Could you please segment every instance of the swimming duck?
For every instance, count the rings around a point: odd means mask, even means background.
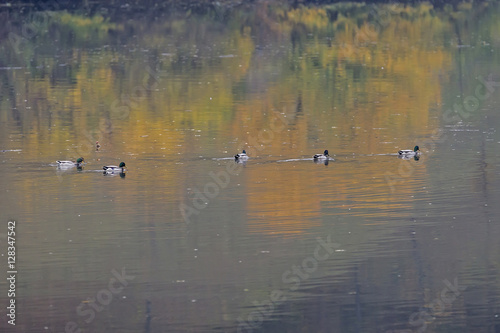
[[[313,159],[318,160],[318,159],[320,160],[324,159],[328,160],[329,159],[329,155],[328,150],[325,150],[323,154],[315,154],[313,157]]]
[[[106,172],[112,173],[117,172],[124,173],[124,169],[126,165],[125,164],[124,162],[120,162],[119,166],[111,165],[107,166],[103,166],[103,170]]]
[[[82,156],[75,161],[71,161],[63,160],[62,161],[58,160],[57,162],[59,167],[66,167],[66,168],[70,167],[74,167],[81,168],[82,165],[84,161],[84,159]]]
[[[97,140],[95,146],[96,147],[96,151],[98,151],[99,150],[101,146]]]
[[[247,160],[248,158],[248,157],[245,150],[243,150],[242,153],[239,153],[234,156],[236,160]]]
[[[420,146],[415,146],[413,150],[399,150],[398,153],[401,156],[411,157],[420,154],[419,147]]]

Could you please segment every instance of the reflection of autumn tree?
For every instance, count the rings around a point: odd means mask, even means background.
[[[446,74],[452,65],[449,42],[459,28],[462,42],[471,41],[468,16],[474,17],[478,29],[488,36],[498,29],[498,21],[478,19],[486,12],[484,4],[478,10],[466,5],[438,10],[426,3],[413,6],[385,5],[374,7],[351,4],[288,8],[283,5],[258,4],[241,10],[235,9],[226,13],[212,12],[140,20],[108,19],[100,15],[89,17],[62,12],[50,16],[36,37],[25,44],[23,56],[19,58],[4,35],[0,62],[30,69],[0,71],[2,94],[11,98],[2,100],[2,120],[14,119],[19,131],[28,137],[25,149],[42,152],[42,160],[61,158],[59,147],[68,146],[68,159],[92,151],[94,140],[124,151],[160,154],[170,161],[186,155],[218,154],[246,146],[254,155],[295,157],[311,155],[311,150],[328,148],[337,154],[393,153],[396,148],[411,148],[416,140],[427,137],[440,123],[428,113],[432,106],[442,102],[440,80],[447,80]],[[187,177],[178,165],[174,172],[158,176],[166,181],[179,184]],[[287,194],[298,198],[305,178],[296,177],[288,180],[297,191]],[[277,112],[286,118],[285,127],[277,131],[271,127]],[[274,168],[268,168],[269,191],[286,182],[271,176]],[[279,210],[297,211],[291,197],[284,197]],[[309,206],[317,207],[320,197],[310,198]],[[366,184],[377,170],[366,170]],[[207,147],[199,144],[201,139],[211,143]],[[23,35],[20,25],[14,32]]]
[[[275,63],[282,76],[277,82],[265,80],[267,87],[261,98],[249,100],[244,107],[238,108],[234,129],[241,125],[249,131],[247,137],[256,137],[271,126],[273,112],[281,112],[289,117],[290,123],[286,130],[272,132],[273,140],[247,140],[256,154],[263,155],[295,157],[311,153],[310,148],[320,142],[321,148],[329,148],[338,154],[355,153],[367,154],[383,152],[378,132],[390,142],[397,136],[402,143],[393,143],[386,152],[393,152],[395,144],[412,144],[415,136],[424,136],[439,124],[429,124],[429,107],[440,102],[440,87],[435,73],[448,66],[450,58],[444,49],[426,45],[419,42],[425,35],[432,36],[435,43],[433,19],[429,20],[426,15],[413,17],[418,23],[408,21],[399,17],[379,29],[371,28],[366,13],[351,17],[336,16],[337,20],[331,22],[327,8],[300,8],[283,14],[282,31],[290,31],[290,38],[295,40],[285,54],[284,60]],[[342,203],[339,197],[310,196],[310,186],[321,186],[321,181],[307,177],[290,177],[271,167],[259,170],[257,177],[266,181],[252,182],[252,192],[263,192],[248,199],[252,215],[250,227],[261,232],[293,234],[310,228],[311,217],[320,216],[321,210],[319,202]],[[357,205],[374,210],[391,205],[390,194],[385,181],[373,182],[373,175],[379,174],[378,165],[373,164],[357,175],[356,183],[360,184],[360,194],[350,199]],[[341,177],[329,176],[337,186],[344,183],[342,177],[349,177],[347,169]],[[394,163],[387,166],[396,174],[400,165]],[[267,65],[255,57],[254,68]],[[264,77],[269,75],[267,70],[254,72]],[[373,193],[370,197],[362,195],[367,188]],[[360,16],[367,20],[360,24]],[[415,51],[414,45],[421,45]]]

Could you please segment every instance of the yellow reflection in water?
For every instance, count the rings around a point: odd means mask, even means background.
[[[88,26],[102,26],[92,42],[100,47],[88,49],[66,45],[71,52],[62,60],[47,54],[37,54],[34,61],[46,64],[30,71],[9,71],[5,76],[16,91],[13,116],[2,115],[8,122],[19,116],[20,147],[8,139],[6,125],[2,125],[2,141],[14,148],[24,149],[20,160],[46,163],[83,156],[94,165],[118,161],[151,158],[155,162],[144,163],[144,168],[168,168],[168,172],[143,175],[143,182],[162,183],[171,189],[161,197],[175,200],[184,193],[191,171],[180,163],[184,160],[212,154],[216,156],[246,148],[253,157],[300,158],[328,149],[339,156],[395,153],[399,148],[411,148],[441,125],[430,109],[441,103],[441,83],[452,63],[452,50],[446,47],[446,38],[456,30],[444,14],[437,14],[429,3],[411,7],[392,5],[378,7],[384,20],[374,20],[363,7],[353,12],[338,6],[288,9],[280,7],[256,6],[252,14],[235,13],[234,21],[218,29],[208,29],[214,22],[193,19],[173,19],[147,23],[135,21],[112,24],[103,19],[84,19],[63,14],[60,28],[79,31],[82,39],[89,38]],[[248,208],[250,215],[274,222],[273,233],[281,228],[291,233],[304,231],[321,215],[321,203],[354,200],[367,209],[393,201],[385,181],[373,182],[388,173],[400,176],[401,161],[395,160],[381,168],[378,163],[363,164],[363,168],[354,174],[348,172],[332,173],[327,178],[339,188],[335,193],[317,193],[309,189],[320,186],[322,181],[310,177],[309,170],[290,174],[273,166],[259,167],[255,172],[249,164],[250,179]],[[140,36],[128,45],[108,45],[110,30],[127,40],[127,24]],[[31,187],[31,179],[21,179],[20,189]],[[94,151],[95,140],[103,146],[100,152]],[[13,109],[5,100],[1,102],[5,109]],[[348,185],[361,183],[355,190]],[[425,172],[425,164],[421,163],[420,172]],[[39,41],[52,37],[47,33]]]

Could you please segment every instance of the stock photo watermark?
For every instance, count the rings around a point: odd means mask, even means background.
[[[48,19],[54,16],[56,12],[63,10],[68,6],[62,5],[56,0],[44,2],[40,1],[36,3],[36,8],[33,12],[32,20],[28,22],[24,22],[21,26],[20,34],[11,31],[8,35],[9,41],[13,49],[16,54],[21,54],[34,39],[43,32],[48,29],[49,23]],[[84,10],[81,13],[82,16],[86,16],[90,15],[90,8],[86,6],[79,8]],[[29,9],[32,7],[26,6],[25,9]]]
[[[243,164],[237,163],[226,163],[226,169],[215,173],[211,170],[208,174],[212,180],[204,185],[202,191],[196,187],[191,191],[193,194],[190,205],[183,202],[179,203],[179,209],[186,223],[191,223],[191,217],[194,215],[199,215],[201,210],[205,209],[209,205],[210,201],[214,199],[220,194],[221,190],[227,187],[231,180],[231,176],[235,176],[239,174],[243,168]],[[263,151],[267,144],[271,143],[274,139],[275,135],[285,130],[289,124],[286,112],[280,113],[274,110],[272,118],[269,123],[269,127],[261,129],[256,136],[249,135],[245,145],[239,144],[238,151],[242,150],[244,146],[248,146],[247,150],[250,155]]]
[[[397,14],[390,6],[399,4],[390,1],[386,6],[382,7],[378,6],[372,6],[369,13],[372,19],[360,28],[356,26],[354,28],[354,42],[351,44],[345,44],[339,45],[340,49],[340,54],[344,57],[348,58],[357,52],[357,49],[372,42],[376,42],[379,32],[384,28],[390,24],[392,15]],[[500,87],[500,82],[496,82],[492,80],[492,74],[490,74],[487,80],[479,75],[477,79],[479,82],[474,90],[474,93],[467,96],[463,99],[461,103],[454,103],[453,108],[449,108],[443,113],[442,117],[444,124],[457,124],[471,117],[479,108],[483,102],[490,98],[495,91],[497,87]],[[390,172],[385,172],[385,179],[393,193],[396,189],[395,185],[403,182],[408,178],[412,176],[417,166],[410,163],[400,164],[396,173]],[[432,133],[430,138],[421,143],[427,156],[432,155],[436,144],[444,142],[447,138],[442,129],[438,129]]]
[[[122,120],[129,117],[131,109],[135,109],[139,107],[141,102],[145,100],[148,92],[155,91],[159,86],[163,73],[158,69],[159,63],[154,69],[149,66],[145,67],[145,73],[141,82],[141,84],[134,86],[130,94],[122,94],[120,98],[111,103],[111,111],[112,117]]]
[[[83,320],[86,324],[90,324],[96,317],[96,312],[101,312],[111,303],[115,295],[120,294],[129,283],[131,281],[135,279],[135,276],[129,275],[125,272],[125,268],[123,266],[121,273],[113,269],[111,272],[113,276],[109,281],[107,288],[99,290],[94,297],[88,299],[76,307],[76,312],[79,317],[87,317]],[[80,333],[82,332],[77,323],[73,321],[68,321],[65,326],[65,333]]]
[[[32,43],[32,40],[44,30],[48,24],[47,19],[53,15],[52,11],[47,7],[46,11],[37,12],[34,16],[32,21],[24,23],[21,28],[21,35],[13,32],[9,32],[8,37],[11,46],[16,54],[20,54],[23,53],[23,49],[26,48],[29,43]],[[56,1],[54,3],[58,5]],[[41,5],[45,6],[45,4]]]
[[[238,317],[239,324],[237,330],[238,333],[247,332],[252,332],[260,328],[266,319],[269,318],[280,304],[287,300],[285,293],[288,291],[294,291],[300,288],[301,284],[309,279],[317,270],[320,263],[330,258],[333,254],[340,246],[340,244],[332,242],[331,235],[327,235],[326,240],[317,236],[317,244],[312,254],[304,259],[300,265],[294,265],[289,269],[282,273],[282,282],[285,286],[283,288],[272,290],[269,294],[269,298],[260,302],[256,301],[251,303],[258,309],[251,312],[245,319]]]
[[[435,320],[437,316],[444,315],[446,310],[450,308],[452,303],[457,300],[457,298],[461,296],[462,292],[466,290],[466,286],[460,286],[456,277],[452,283],[447,280],[442,280],[445,286],[433,301],[425,305],[415,312],[410,315],[408,321],[409,325],[415,327],[411,329],[397,330],[389,330],[384,333],[412,333],[416,332],[421,333],[426,331],[429,324],[430,324]]]
[[[489,99],[500,85],[500,83],[492,80],[493,75],[490,73],[487,79],[481,76],[476,79],[480,82],[475,86],[474,93],[465,97],[461,103],[454,103],[453,108],[449,108],[443,113],[442,117],[444,124],[459,124],[474,115],[484,101]],[[414,163],[401,163],[398,168],[398,173],[385,172],[385,179],[393,193],[396,189],[395,185],[403,182],[412,175],[417,167]],[[437,129],[432,133],[431,137],[423,141],[421,145],[425,148],[424,152],[427,156],[431,156],[434,152],[437,143],[443,143],[448,139],[448,135],[441,129]]]
[[[16,220],[9,220],[7,224],[7,232],[6,236],[7,244],[7,272],[6,270],[8,284],[7,289],[8,304],[7,309],[8,324],[15,326],[16,324],[16,281],[17,277],[16,254]]]

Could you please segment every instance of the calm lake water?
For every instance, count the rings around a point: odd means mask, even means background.
[[[438,7],[427,4],[366,6],[347,3],[322,7],[290,7],[273,3],[186,11],[126,6],[43,11],[3,8],[0,46],[0,226],[2,263],[0,327],[1,332],[447,332],[500,332],[500,131],[500,8],[497,2]],[[8,325],[7,243],[8,221],[16,221],[16,326]],[[102,165],[126,163],[126,176],[102,174]],[[84,168],[57,169],[56,160],[74,160],[85,157]],[[397,151],[420,145],[421,158],[399,159]],[[312,155],[327,149],[334,161],[314,163]],[[237,164],[231,156],[245,149],[250,159]]]

